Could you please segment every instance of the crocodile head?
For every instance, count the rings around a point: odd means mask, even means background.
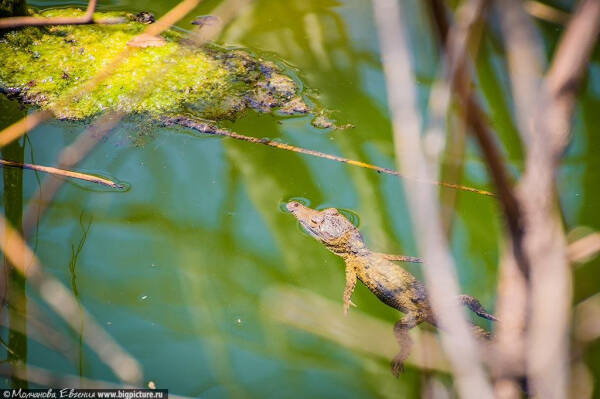
[[[289,211],[295,216],[306,231],[312,236],[323,243],[331,250],[336,253],[349,252],[354,252],[364,247],[362,237],[358,229],[343,215],[336,208],[328,208],[321,211],[309,208],[296,201],[291,201],[286,206]]]

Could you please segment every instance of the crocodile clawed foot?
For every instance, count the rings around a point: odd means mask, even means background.
[[[394,376],[398,377],[400,373],[404,371],[404,361],[408,358],[412,348],[413,342],[409,334],[409,330],[417,324],[416,318],[414,314],[408,314],[405,318],[396,322],[394,326],[394,333],[401,350],[393,359],[391,365],[391,370]]]
[[[400,357],[401,354],[399,354],[392,360],[391,365],[391,371],[394,376],[394,377],[398,378],[400,374],[404,372],[404,361]]]

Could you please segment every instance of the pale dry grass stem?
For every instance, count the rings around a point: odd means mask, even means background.
[[[441,334],[443,348],[451,364],[458,391],[463,398],[492,398],[492,390],[480,361],[477,346],[470,332],[465,316],[454,301],[449,299],[458,296],[459,291],[453,264],[438,216],[439,208],[434,196],[434,191],[431,186],[414,184],[406,181],[406,192],[417,242],[424,261],[424,273],[434,313],[443,330]],[[431,171],[423,152],[423,144],[421,140],[421,119],[416,107],[416,96],[408,41],[405,29],[403,10],[399,4],[392,0],[374,0],[373,5],[378,30],[394,135],[396,158],[401,170],[405,173],[427,179],[431,177]]]

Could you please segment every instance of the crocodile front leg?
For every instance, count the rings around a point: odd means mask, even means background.
[[[409,334],[410,330],[419,324],[424,321],[419,315],[412,313],[407,313],[404,318],[396,322],[394,326],[394,333],[401,350],[394,358],[391,363],[391,369],[394,376],[398,377],[400,373],[404,371],[404,363],[410,353],[413,343],[412,339]]]
[[[346,275],[346,282],[343,299],[344,303],[344,314],[347,315],[351,304],[355,306],[351,301],[351,297],[355,288],[357,280],[357,276],[356,271],[351,262],[347,262],[345,271]]]

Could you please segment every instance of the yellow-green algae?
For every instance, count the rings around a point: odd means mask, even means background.
[[[229,118],[249,106],[263,112],[280,107],[289,113],[308,111],[298,94],[298,85],[274,64],[257,59],[242,51],[225,50],[215,46],[197,47],[187,43],[182,33],[172,30],[162,33],[165,43],[161,47],[132,48],[128,58],[91,92],[65,105],[59,99],[77,91],[125,49],[128,42],[141,33],[147,26],[134,20],[133,15],[123,12],[104,12],[95,14],[95,18],[122,18],[124,23],[109,25],[76,25],[41,27],[28,27],[6,33],[0,40],[0,90],[18,97],[23,101],[51,110],[61,119],[84,119],[108,110],[150,114],[154,116],[191,112],[200,117],[211,119]],[[56,9],[40,13],[45,17],[82,15],[84,11],[77,9]],[[294,107],[286,108],[286,103],[292,103]]]

